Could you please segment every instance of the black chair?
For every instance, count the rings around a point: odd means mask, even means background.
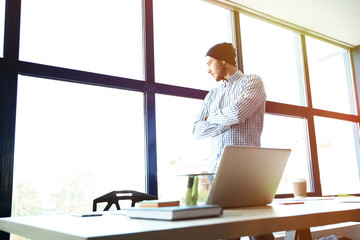
[[[98,198],[94,199],[93,204],[93,211],[96,212],[97,210],[97,205],[98,203],[107,202],[107,204],[103,211],[108,211],[111,207],[114,203],[117,209],[117,210],[121,210],[119,202],[121,200],[130,200],[132,201],[131,206],[134,207],[136,202],[139,202],[145,200],[156,200],[159,198],[156,196],[139,192],[131,190],[124,190],[122,191],[113,191]]]

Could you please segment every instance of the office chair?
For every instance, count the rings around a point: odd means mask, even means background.
[[[156,200],[159,198],[156,196],[139,192],[131,190],[123,190],[121,191],[113,191],[108,193],[93,200],[93,212],[97,212],[97,204],[103,202],[107,202],[107,204],[103,211],[108,211],[114,203],[118,211],[119,210],[121,209],[120,206],[119,201],[122,200],[130,200],[132,201],[131,206],[134,207],[136,202],[139,202],[145,200]]]

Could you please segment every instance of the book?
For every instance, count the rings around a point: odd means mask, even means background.
[[[145,201],[138,202],[137,205],[139,207],[161,207],[174,206],[178,206],[180,205],[180,201],[178,200],[171,201],[153,200],[143,200]]]
[[[153,207],[146,208],[144,207],[134,207],[125,209],[125,215],[132,218],[156,219],[159,220],[176,220],[197,218],[212,217],[218,216],[222,215],[223,210],[221,206],[217,205],[202,205],[190,206],[183,205],[179,206],[175,206],[155,208]]]

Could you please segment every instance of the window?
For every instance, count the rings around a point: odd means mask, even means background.
[[[355,114],[354,98],[352,92],[353,87],[351,82],[349,70],[348,53],[343,49],[309,37],[307,37],[306,42],[311,88],[313,107],[316,108],[338,112],[351,114]]]
[[[200,173],[208,170],[208,164],[209,142],[206,140],[195,140],[192,134],[195,120],[203,101],[186,98],[156,94],[157,144],[157,154],[159,197],[167,199],[174,199],[183,197],[185,193],[186,189],[187,178],[182,174],[196,173]]]
[[[266,113],[264,121],[264,128],[261,141],[262,147],[273,148],[288,148],[292,150],[284,172],[283,177],[280,183],[277,193],[278,194],[292,193],[292,189],[291,180],[298,178],[305,178],[309,184],[311,176],[309,165],[309,156],[307,144],[308,142],[306,120],[302,118],[287,117],[274,115]],[[312,191],[308,183],[308,191]]]
[[[253,73],[260,75],[264,82],[269,101],[274,101],[268,105],[264,126],[264,132],[262,138],[262,147],[292,148],[292,152],[277,193],[292,193],[289,179],[300,177],[308,180],[308,191],[316,191],[317,187],[311,184],[320,185],[323,192],[317,191],[316,194],[328,195],[346,193],[359,193],[359,178],[358,167],[359,157],[358,148],[359,141],[357,123],[342,120],[348,114],[357,114],[355,105],[348,52],[342,48],[307,37],[301,36],[295,33],[249,17],[240,13],[241,32],[244,72],[248,74]],[[311,98],[305,95],[303,74],[305,67],[309,68],[309,77]],[[303,67],[300,40],[305,37],[307,57],[306,66]],[[314,116],[315,122],[315,132],[309,132],[307,117]],[[309,147],[317,146],[318,156],[310,156]],[[311,170],[320,171],[320,179],[311,179],[314,174]],[[340,113],[335,114],[322,111],[314,112],[312,108]],[[317,158],[319,162],[319,169],[314,169],[315,162]],[[308,139],[308,134],[317,137]],[[313,101],[308,103],[305,99],[310,99]]]
[[[259,20],[254,19],[240,13],[241,35],[243,55],[244,74],[256,74],[260,76],[264,82],[266,91],[268,96],[267,100],[272,101],[297,105],[305,106],[304,89],[301,59],[298,35],[292,32]]]
[[[358,127],[356,123],[320,117],[315,117],[315,126],[318,154],[319,161],[320,177],[323,195],[331,195],[355,193],[359,193],[360,189],[359,174],[359,137],[357,133]]]
[[[22,1],[21,16],[20,49],[20,60],[62,67],[136,79],[143,80],[143,61],[141,0],[127,0],[123,1],[111,0],[104,1],[98,0],[60,0],[54,1],[40,0]]]
[[[215,82],[208,74],[205,60],[205,56],[210,47],[218,43],[225,42],[231,42],[231,31],[229,19],[230,15],[228,10],[200,1],[186,0],[182,1],[172,0],[154,0],[154,30],[155,72],[156,82],[179,86],[209,90],[215,86]]]
[[[145,192],[145,187],[143,98],[143,93],[56,81],[52,80],[19,76],[19,85],[16,130],[16,142],[13,193],[13,215],[32,215],[53,212],[67,213],[77,211],[92,211],[92,202],[95,198],[114,190],[130,189]]]
[[[176,86],[208,90],[218,86],[214,79],[208,74],[205,56],[209,48],[218,43],[225,42],[232,42],[230,23],[230,11],[201,1],[187,0],[183,1],[167,0],[154,0],[154,42],[155,64],[155,82]],[[196,173],[208,170],[208,141],[195,140],[192,135],[193,125],[203,100],[192,99],[160,94],[156,94],[156,101],[157,158],[158,178],[158,197],[169,198],[183,197],[186,190],[186,177],[179,175],[191,173]]]

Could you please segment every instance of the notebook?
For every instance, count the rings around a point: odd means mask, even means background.
[[[126,216],[133,218],[158,219],[161,220],[175,220],[196,218],[213,217],[222,215],[222,207],[215,205],[200,205],[190,206],[181,205],[181,206],[156,207],[158,208],[150,207],[135,207],[124,209]]]
[[[291,149],[282,149],[236,146],[226,146],[223,150],[222,156],[213,182],[207,199],[206,204],[219,205],[225,208],[229,208],[249,206],[265,205],[272,202],[275,195],[288,159],[291,152]]]

